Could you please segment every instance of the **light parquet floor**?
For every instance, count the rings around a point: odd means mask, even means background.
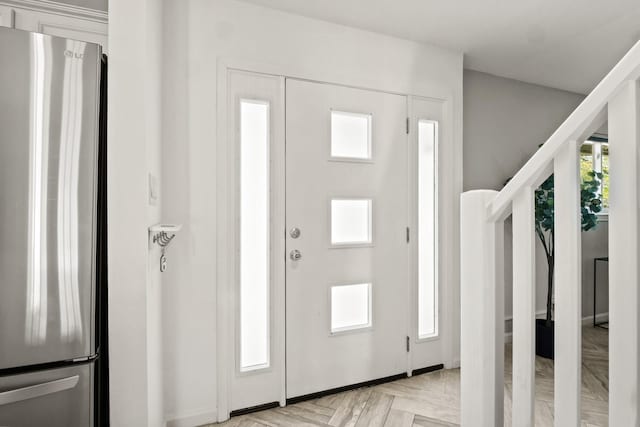
[[[459,425],[460,389],[460,369],[453,369],[434,372],[375,386],[345,392],[280,408],[271,409],[237,417],[216,426],[233,427],[313,427],[322,426],[345,427],[440,427]],[[582,400],[582,427],[608,426],[608,330],[586,326],[583,330]],[[553,361],[537,357],[536,362],[536,426],[553,426]],[[511,426],[511,345],[507,345],[505,352],[505,425]]]

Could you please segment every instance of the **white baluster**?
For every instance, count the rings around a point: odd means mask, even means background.
[[[503,425],[504,387],[504,297],[504,222],[495,223],[487,221],[487,205],[498,192],[481,190],[463,193],[461,197],[461,336],[462,343],[461,352],[461,421],[463,427],[493,427]]]
[[[513,387],[513,426],[530,427],[534,425],[535,357],[535,230],[534,193],[531,187],[526,187],[518,194],[513,203],[513,351],[512,355],[513,365],[512,369]]]
[[[638,105],[640,98],[638,83],[634,81],[625,84],[608,105],[608,126],[610,146],[610,167],[609,250],[610,259],[609,272],[609,391],[609,426],[640,426],[640,416],[638,399],[640,376],[639,367],[640,355],[639,348],[640,320],[638,315],[640,275],[640,232],[639,217],[640,199],[638,194],[640,182],[640,132],[638,120],[640,112]]]
[[[554,283],[555,297],[555,351],[554,386],[555,427],[580,427],[581,371],[581,308],[582,304],[581,291],[581,224],[580,201],[580,183],[578,145],[576,141],[568,141],[558,154],[554,162],[555,204],[555,279]]]

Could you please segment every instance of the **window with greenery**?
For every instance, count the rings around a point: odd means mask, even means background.
[[[605,138],[594,138],[586,141],[581,147],[580,164],[581,177],[583,182],[590,180],[589,173],[593,171],[598,173],[602,173],[602,177],[598,194],[602,203],[603,210],[602,213],[606,213],[609,206],[609,144]]]

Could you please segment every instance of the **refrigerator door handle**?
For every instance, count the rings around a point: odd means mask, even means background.
[[[79,374],[65,378],[56,380],[35,385],[2,392],[0,392],[0,406],[38,397],[74,388],[77,384],[79,380]]]

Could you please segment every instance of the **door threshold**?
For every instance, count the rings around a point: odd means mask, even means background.
[[[360,388],[369,387],[394,381],[407,378],[407,374],[405,373],[390,376],[349,385],[318,392],[308,394],[287,399],[286,401],[287,405],[315,399],[330,395],[339,393]]]
[[[407,378],[408,377],[406,373],[399,374],[390,376],[349,385],[318,392],[308,394],[287,399],[286,404],[288,405],[319,398],[329,395],[335,394],[360,388],[369,387]],[[412,376],[420,375],[439,370],[444,368],[443,363],[431,366],[417,369],[412,371]]]
[[[406,378],[408,377],[406,373],[402,373],[390,376],[367,381],[321,391],[286,399],[286,405],[296,404],[301,402],[320,398],[326,396],[356,389],[360,388],[371,387],[377,385],[383,384]],[[234,410],[230,412],[230,417],[234,417],[239,416],[274,408],[279,407],[279,403],[277,401],[240,409]],[[444,364],[439,364],[431,366],[412,370],[412,376],[424,374],[440,370],[444,368]]]
[[[436,364],[438,365],[435,365],[423,368],[416,369],[412,371],[412,376],[414,376],[424,374],[443,369],[445,365],[441,364]]]
[[[234,410],[230,412],[229,416],[232,417],[248,414],[274,408],[279,407],[279,402],[275,401],[277,402],[272,402],[241,409]]]

